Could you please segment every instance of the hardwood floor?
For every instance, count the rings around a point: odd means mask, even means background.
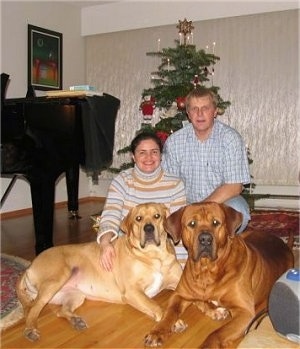
[[[80,203],[79,213],[82,219],[75,220],[69,219],[66,205],[61,205],[55,210],[54,225],[54,231],[53,236],[55,245],[74,243],[86,242],[95,240],[96,234],[92,227],[92,220],[90,219],[90,215],[100,212],[103,207],[103,200],[95,201],[91,201]],[[31,214],[1,220],[1,252],[13,255],[16,255],[25,259],[31,260],[35,257],[34,247],[35,243],[34,236],[33,218]]]
[[[57,306],[53,305],[47,305],[42,312],[39,319],[39,328],[42,338],[37,342],[32,343],[23,337],[24,321],[3,332],[1,336],[1,348],[144,348],[143,339],[146,333],[153,327],[154,323],[150,318],[128,305],[120,305],[101,302],[86,301],[76,312],[85,319],[89,327],[84,331],[77,331],[72,328],[65,319],[57,318],[55,314]],[[54,241],[56,245],[68,243],[77,243],[95,240],[95,233],[92,228],[92,222],[89,215],[99,212],[103,206],[102,202],[92,201],[80,204],[81,220],[69,220],[66,207],[57,208],[55,212],[54,233]],[[1,243],[1,252],[21,257],[30,260],[34,259],[34,235],[32,215],[18,217],[2,220]],[[182,317],[189,324],[185,333],[175,334],[165,343],[165,348],[196,348],[210,332],[222,325],[225,322],[216,322],[202,315],[195,306],[191,306]],[[271,329],[268,333],[263,332],[262,336],[267,336],[270,340],[275,338],[277,348],[298,348],[297,344],[282,339]],[[170,291],[164,291],[155,298],[162,307],[166,306]],[[267,340],[267,346],[260,346],[261,348],[266,347],[271,343]],[[258,347],[257,343],[251,347]],[[247,344],[248,349],[252,344]]]

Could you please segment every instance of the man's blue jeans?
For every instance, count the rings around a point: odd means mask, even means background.
[[[248,224],[248,223],[251,218],[250,214],[250,210],[247,201],[241,196],[237,196],[235,197],[230,199],[223,203],[233,208],[237,211],[243,214],[243,220],[241,225],[237,232],[237,234],[243,232]]]

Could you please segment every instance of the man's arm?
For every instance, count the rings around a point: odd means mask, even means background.
[[[236,196],[240,195],[243,189],[243,185],[239,183],[234,183],[232,184],[224,184],[214,190],[204,201],[211,201],[219,203],[223,203],[228,200]]]

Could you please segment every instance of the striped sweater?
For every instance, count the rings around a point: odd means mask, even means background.
[[[148,174],[141,172],[137,166],[136,166],[120,173],[113,179],[108,190],[107,197],[102,214],[99,218],[99,227],[97,241],[99,242],[102,235],[110,231],[115,234],[114,239],[120,234],[119,227],[122,220],[128,213],[130,209],[138,204],[150,202],[164,203],[168,208],[171,214],[186,204],[186,198],[184,185],[181,179],[173,175],[165,173],[160,166],[154,173]],[[185,249],[181,246],[176,247],[176,251],[180,251],[180,255],[186,253]]]

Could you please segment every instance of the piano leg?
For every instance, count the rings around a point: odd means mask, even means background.
[[[32,202],[33,214],[35,233],[35,250],[36,254],[40,253],[44,250],[53,246],[53,233],[54,211],[55,189],[55,185],[56,177],[49,176],[41,174],[39,177],[31,178],[30,183]]]
[[[68,204],[69,218],[72,219],[79,219],[81,218],[78,213],[78,199],[79,177],[79,164],[74,164],[74,165],[68,168],[65,173],[66,177],[66,181],[68,200]]]

